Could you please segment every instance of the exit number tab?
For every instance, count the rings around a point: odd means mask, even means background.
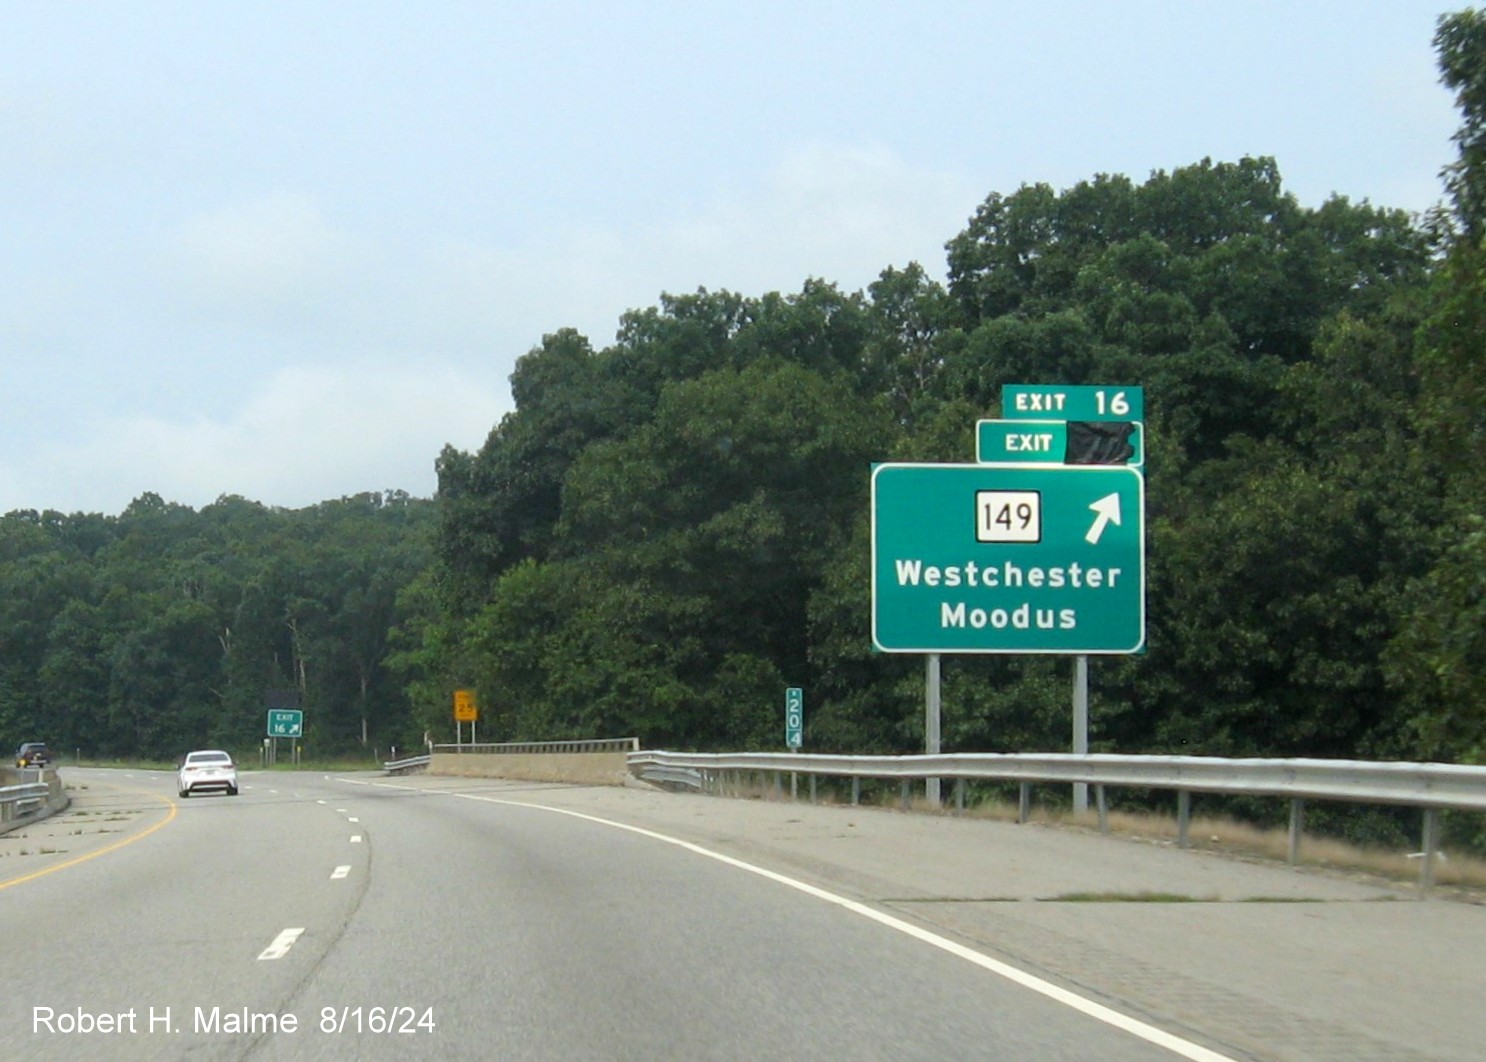
[[[1135,386],[1109,385],[1042,385],[1008,384],[1002,388],[1002,417],[1007,420],[1060,419],[1067,421],[1144,421],[1143,388]]]

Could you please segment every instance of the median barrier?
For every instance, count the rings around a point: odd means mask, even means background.
[[[638,740],[633,738],[601,740],[494,744],[488,745],[439,745],[434,747],[428,770],[429,774],[571,784],[624,786],[629,778],[628,755],[638,749]]]
[[[55,768],[48,768],[35,770],[6,768],[0,775],[0,833],[6,833],[46,818],[70,806],[70,799]]]

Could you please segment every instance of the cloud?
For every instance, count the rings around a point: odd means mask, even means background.
[[[558,328],[575,327],[601,345],[611,341],[624,311],[656,304],[661,293],[726,288],[748,295],[799,290],[807,277],[822,277],[852,291],[871,282],[883,268],[917,259],[933,272],[942,264],[942,244],[962,226],[978,198],[966,177],[911,166],[882,150],[816,144],[783,156],[772,166],[672,213],[552,220],[541,235],[504,243],[474,229],[450,239],[407,226],[400,237],[339,224],[308,195],[276,194],[197,215],[177,228],[157,284],[191,327],[161,332],[142,365],[157,377],[155,386],[129,399],[137,411],[121,415],[74,402],[65,418],[43,417],[7,477],[0,475],[0,511],[19,507],[116,512],[146,491],[196,507],[229,493],[291,508],[362,491],[395,488],[426,497],[436,488],[433,464],[444,443],[476,449],[511,404],[505,383],[517,358]],[[130,378],[92,389],[100,396],[134,385]]]
[[[812,145],[799,148],[779,161],[755,186],[718,197],[688,217],[672,219],[651,233],[648,252],[668,263],[668,269],[694,276],[720,278],[712,282],[755,294],[765,290],[796,290],[807,277],[820,277],[853,289],[867,285],[886,267],[918,260],[934,273],[943,267],[943,244],[961,228],[980,198],[968,176],[908,165],[887,150],[836,145]]]
[[[302,366],[278,371],[248,395],[231,419],[127,417],[103,421],[89,438],[42,454],[34,467],[46,469],[46,482],[27,482],[20,474],[0,475],[0,512],[18,507],[117,512],[142,493],[155,492],[168,500],[199,507],[224,494],[237,494],[272,505],[298,507],[362,491],[398,489],[429,497],[436,487],[433,463],[446,441],[462,449],[478,447],[510,402],[501,392],[452,368]]]
[[[968,176],[910,166],[884,150],[818,145],[798,149],[742,186],[720,188],[700,204],[680,213],[568,223],[518,245],[468,241],[428,247],[418,274],[418,292],[410,301],[447,326],[451,321],[476,322],[490,334],[518,332],[523,353],[544,333],[574,326],[601,344],[613,337],[622,312],[655,304],[661,293],[726,288],[748,295],[799,290],[808,277],[824,278],[852,291],[871,283],[883,269],[918,259],[932,274],[943,273],[944,243],[962,228],[981,198]]]
[[[347,302],[354,301],[357,289],[368,282],[370,241],[332,226],[311,196],[277,193],[192,217],[173,235],[167,259],[167,279],[184,303],[200,314],[240,325],[255,323],[264,326],[298,325],[344,317]]]
[[[574,326],[601,345],[613,337],[623,312],[655,304],[662,293],[724,287],[752,296],[773,290],[797,291],[808,277],[825,278],[850,290],[867,285],[886,267],[919,259],[932,273],[942,272],[945,242],[961,229],[981,196],[968,176],[908,165],[883,149],[811,144],[786,154],[771,167],[721,188],[685,209],[639,215],[548,219],[544,228],[519,240],[502,240],[472,229],[457,236],[392,236],[333,228],[308,199],[284,196],[228,210],[194,221],[180,241],[193,289],[212,312],[235,306],[229,315],[327,334],[340,352],[439,351],[448,357],[499,361],[501,376],[546,333]]]

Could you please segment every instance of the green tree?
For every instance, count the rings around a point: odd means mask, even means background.
[[[1459,148],[1458,159],[1445,168],[1446,187],[1452,198],[1455,220],[1459,226],[1465,243],[1476,246],[1486,234],[1486,16],[1473,8],[1440,17],[1434,41],[1443,84],[1456,93],[1456,102],[1461,114],[1461,127],[1453,137]]]
[[[1463,124],[1455,137],[1460,156],[1444,171],[1453,206],[1453,236],[1430,292],[1430,313],[1419,333],[1420,400],[1416,414],[1428,458],[1443,477],[1443,522],[1438,529],[1435,564],[1409,588],[1410,608],[1387,655],[1390,673],[1408,709],[1404,745],[1414,756],[1480,761],[1486,753],[1486,645],[1480,621],[1486,614],[1482,538],[1486,445],[1486,347],[1481,339],[1486,322],[1486,255],[1481,244],[1486,213],[1486,19],[1472,9],[1441,18],[1435,40],[1444,84],[1455,90]]]

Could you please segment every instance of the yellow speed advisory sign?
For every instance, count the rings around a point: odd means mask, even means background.
[[[475,722],[478,718],[478,709],[475,697],[475,691],[467,689],[461,689],[454,692],[454,717],[456,722]]]

